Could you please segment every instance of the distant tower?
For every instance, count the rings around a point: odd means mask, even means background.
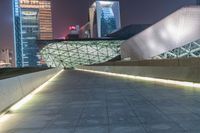
[[[196,4],[199,5],[200,5],[200,0],[196,0]]]
[[[89,10],[89,19],[90,23],[91,37],[94,38],[98,37],[99,38],[104,37],[109,34],[121,28],[120,10],[120,8],[119,1],[114,1],[98,0],[93,3]]]

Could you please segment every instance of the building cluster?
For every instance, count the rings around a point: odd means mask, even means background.
[[[130,39],[125,43],[128,45],[122,44],[122,58],[135,58],[136,54],[138,56],[146,55],[146,52],[148,47],[153,50],[158,50],[157,43],[159,46],[160,42],[153,41],[154,38],[162,37],[159,41],[164,38],[166,38],[166,43],[170,43],[168,37],[173,35],[169,33],[178,27],[173,27],[173,23],[167,24],[169,26],[163,25],[159,28],[155,28],[156,24],[152,26],[146,30],[145,29],[151,25],[136,25],[128,26],[122,29],[121,30],[120,8],[119,1],[96,0],[90,7],[88,11],[88,22],[80,28],[79,25],[69,26],[69,33],[66,37],[66,39],[73,39],[96,38],[117,38],[122,40]],[[52,19],[51,0],[13,0],[13,15],[14,39],[14,43],[13,58],[14,56],[13,64],[17,67],[29,67],[46,66],[45,62],[40,53],[39,48],[37,44],[39,40],[53,40]],[[0,61],[4,63],[10,63],[10,56],[4,56],[6,55],[10,55],[8,51],[4,50],[8,52],[1,52]],[[158,31],[159,35],[151,36],[153,35],[149,30],[155,29],[154,28],[159,30],[164,29],[163,31]],[[163,46],[159,48],[163,51],[164,50],[170,50],[170,48],[163,48]],[[146,49],[144,54],[141,55],[141,49]],[[185,29],[189,27],[191,30],[192,25],[185,27]],[[197,4],[200,5],[200,0],[197,0]],[[181,35],[188,32],[183,31]],[[197,11],[198,9],[194,8],[191,9]],[[135,51],[130,51],[134,47]],[[176,45],[178,40],[177,39],[175,43]],[[146,45],[145,48],[141,46]],[[194,29],[200,30],[195,27]],[[176,38],[176,35],[172,36]],[[192,17],[190,20],[193,21]],[[177,18],[176,16],[172,18]],[[149,40],[146,39],[149,37]],[[191,16],[194,14],[190,14]],[[141,34],[137,33],[141,32]],[[180,40],[180,36],[178,39]],[[175,21],[178,22],[179,20]]]
[[[14,42],[15,42],[14,46],[15,60],[15,65],[18,67],[41,66],[45,64],[41,57],[39,51],[37,44],[37,40],[53,40],[52,27],[51,2],[51,0],[13,0],[14,15]],[[87,38],[99,38],[104,37],[108,34],[121,28],[120,15],[119,6],[119,2],[115,1],[95,1],[89,9],[89,21],[87,24],[80,28],[77,25],[69,27],[69,33],[66,38],[68,39]]]
[[[101,0],[103,1],[96,1],[90,6],[89,11],[89,21],[79,29],[80,28],[75,28],[73,29],[69,28],[69,32],[70,31],[67,37],[67,38],[72,39],[74,39],[74,37],[79,38],[101,38],[105,37],[109,34],[120,29],[121,27],[120,10],[120,6],[118,1],[105,1]],[[79,31],[75,33],[74,32],[74,31]],[[71,25],[70,27],[72,27]],[[75,25],[74,27],[76,27]]]
[[[72,41],[63,41],[53,40],[47,43],[47,47],[43,48],[41,52],[47,62],[48,66],[61,67],[75,67],[81,65],[92,65],[101,63],[105,63],[106,61],[129,60],[141,61],[145,60],[160,59],[168,59],[191,58],[200,58],[200,6],[187,6],[180,9],[173,13],[156,23],[152,25],[134,25],[126,27],[114,33],[110,34],[111,38],[101,39],[88,39]],[[135,32],[130,32],[129,29],[131,29]],[[113,37],[119,36],[114,39]]]

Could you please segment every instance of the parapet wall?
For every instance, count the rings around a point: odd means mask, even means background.
[[[146,29],[138,34],[132,37],[126,41],[121,45],[121,55],[122,59],[130,58],[133,60],[139,60],[150,59],[154,57],[164,53],[183,46],[200,39],[200,22],[199,24],[200,16],[200,7],[198,6],[188,6],[180,9],[171,14],[150,27]]]
[[[115,73],[119,74],[123,74],[136,76],[147,77],[163,79],[180,81],[184,81],[191,82],[200,83],[200,66],[81,66],[83,67],[79,67],[79,69],[90,70],[105,72]]]
[[[172,66],[181,67],[185,66],[189,67],[194,66],[200,66],[200,58],[178,58],[176,59],[165,59],[149,60],[133,61],[123,61],[109,62],[93,65],[91,66],[163,66],[168,67]]]
[[[5,110],[18,101],[27,95],[41,85],[47,81],[57,73],[61,70],[59,69],[48,69],[48,70],[31,73],[15,77],[6,79],[0,80],[0,113]]]

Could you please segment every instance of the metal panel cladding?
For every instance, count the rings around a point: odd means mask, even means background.
[[[184,7],[178,10],[160,21],[147,29],[126,41],[122,44],[121,48],[121,52],[122,58],[131,58],[132,60],[136,60],[149,59],[160,54],[164,53],[168,51],[182,46],[200,39],[200,7],[198,6],[190,6],[188,7]]]

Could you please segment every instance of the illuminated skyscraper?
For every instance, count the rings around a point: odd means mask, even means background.
[[[15,48],[15,58],[16,66],[19,67],[36,66],[40,66],[41,64],[39,52],[36,42],[38,39],[45,40],[49,40],[53,39],[52,29],[52,25],[51,4],[51,0],[13,0],[13,7],[14,27],[14,38],[15,44],[14,42]]]
[[[120,10],[119,2],[117,1],[109,1],[101,0],[93,3],[89,10],[90,22],[91,37],[95,38],[96,37],[100,38],[105,36],[108,34],[121,28]]]

